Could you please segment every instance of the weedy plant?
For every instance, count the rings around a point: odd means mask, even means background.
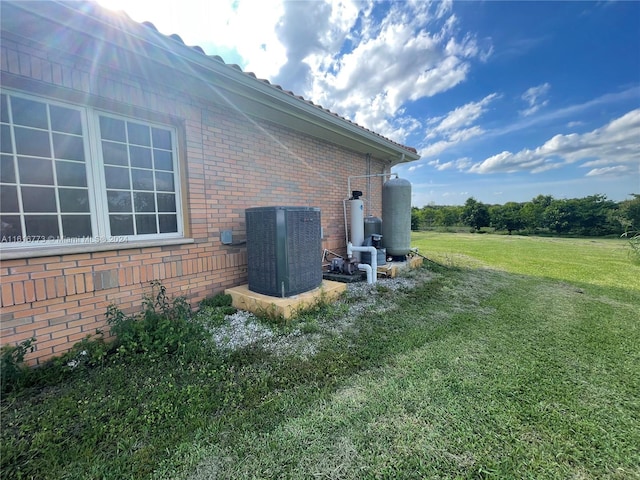
[[[112,363],[131,356],[144,357],[155,359],[164,355],[190,354],[190,359],[202,354],[202,343],[207,333],[201,323],[191,320],[191,307],[184,297],[169,298],[165,287],[158,281],[152,281],[151,286],[151,294],[145,296],[142,303],[142,312],[135,315],[127,315],[114,304],[108,306],[106,316],[113,340],[109,341],[105,340],[104,332],[98,329],[94,335],[88,335],[75,345],[66,353],[50,360],[43,365],[33,369],[25,365],[25,356],[34,350],[35,336],[16,345],[4,345],[0,351],[0,367],[1,393],[7,393],[34,386],[54,385],[63,379],[73,371],[102,366],[108,359]],[[223,318],[226,314],[236,312],[230,305],[230,299],[223,296],[210,299],[212,316]]]
[[[34,337],[23,341],[16,345],[4,345],[0,351],[0,389],[3,394],[21,387],[26,381],[28,376],[29,370],[24,364],[24,358],[27,353],[33,351],[36,338]]]
[[[629,255],[633,263],[640,263],[640,231],[627,231],[621,235],[621,238],[628,238],[629,251]]]
[[[319,321],[334,319],[343,315],[347,312],[348,307],[344,302],[329,298],[325,291],[322,291],[320,295],[312,305],[307,305],[295,311],[290,322],[291,325],[298,328],[305,333],[315,333],[320,330]],[[343,300],[347,297],[343,293],[340,298]]]
[[[203,329],[196,322],[190,322],[191,312],[191,307],[184,297],[180,297],[170,300],[167,295],[166,288],[158,281],[152,281],[152,294],[145,296],[143,303],[143,311],[140,315],[128,316],[113,304],[109,306],[106,314],[107,322],[111,328],[111,333],[116,336],[115,351],[116,355],[125,356],[132,353],[140,353],[153,357],[167,354],[184,353],[186,345],[205,335]]]
[[[279,328],[284,332],[290,331],[291,329],[301,327],[304,331],[307,323],[311,331],[317,331],[317,320],[320,318],[330,318],[344,313],[344,306],[329,297],[323,289],[317,298],[310,304],[303,304],[293,310],[291,316],[287,318],[278,310],[275,304],[271,303],[269,306],[260,308],[255,314],[258,319],[269,326],[274,326]]]
[[[232,301],[231,295],[220,293],[218,294],[204,299],[199,303],[200,308],[209,307],[230,307],[234,310],[229,313],[230,314],[235,313],[235,309],[236,308],[231,307]]]
[[[617,238],[599,242],[460,234],[413,236],[429,255],[450,254],[457,267],[444,267],[431,262],[416,282],[392,281],[349,291],[342,302],[318,306],[315,317],[291,319],[285,328],[269,327],[269,334],[224,352],[212,338],[187,342],[182,350],[156,357],[142,349],[130,356],[108,355],[103,367],[72,373],[52,388],[10,392],[0,401],[0,470],[6,478],[169,478],[382,478],[635,478],[638,471],[637,450],[640,438],[636,420],[638,345],[640,335],[635,315],[640,299],[637,265],[631,265]],[[229,306],[204,306],[187,324],[209,326],[207,315]],[[158,312],[167,304],[152,295],[150,309]],[[240,314],[237,322],[225,319],[232,329],[242,329]],[[112,313],[124,321],[129,316],[114,309]],[[195,351],[197,342],[200,356],[183,355]],[[144,312],[135,318],[143,323]]]
[[[238,310],[232,306],[232,298],[229,294],[220,293],[204,299],[199,303],[199,310],[195,318],[199,322],[204,325],[205,328],[218,327],[224,324],[227,315],[233,315]]]

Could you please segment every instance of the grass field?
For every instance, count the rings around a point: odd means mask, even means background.
[[[2,399],[2,478],[275,478],[408,478],[640,479],[640,267],[630,262],[622,241],[429,233],[414,235],[413,244],[432,261],[409,275],[407,285],[380,282],[377,287],[352,292],[338,305],[325,305],[288,328],[274,329],[279,336],[314,343],[312,354],[277,355],[260,343],[228,353],[204,345],[202,355],[114,363],[67,378],[64,382],[9,395]]]
[[[488,266],[508,272],[558,280],[562,280],[608,287],[629,287],[635,290],[640,290],[640,279],[638,275],[638,267],[634,268],[630,261],[630,250],[627,239],[592,239],[493,235],[424,233],[413,234],[412,244],[429,257],[448,265],[477,267]]]

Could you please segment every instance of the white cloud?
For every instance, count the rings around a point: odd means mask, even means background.
[[[315,102],[341,114],[364,126],[400,142],[422,126],[418,119],[405,116],[403,109],[404,104],[448,90],[467,79],[471,59],[478,57],[481,53],[473,36],[456,37],[457,20],[450,12],[451,2],[433,4],[415,1],[390,3],[385,17],[378,23],[361,9],[358,16],[350,16],[351,22],[344,22],[344,29],[359,27],[359,33],[342,37],[341,48],[317,49],[303,59],[313,72],[303,93]]]
[[[439,171],[450,169],[454,167],[454,162],[452,161],[446,162],[441,164],[439,159],[428,162],[428,165],[432,166]]]
[[[106,6],[117,9],[125,9],[137,21],[152,21],[161,33],[167,34],[178,33],[188,45],[201,45],[208,54],[220,54],[226,62],[239,63],[242,68],[294,92],[363,126],[399,142],[403,142],[424,127],[420,119],[406,115],[404,108],[408,103],[446,91],[467,80],[472,60],[485,61],[492,47],[484,40],[481,47],[473,35],[460,31],[459,21],[453,13],[453,1],[425,2],[420,0],[380,3],[373,0],[318,0],[311,2],[296,2],[280,0],[185,0],[180,4],[166,0],[158,0],[150,11],[147,3],[128,0],[99,0]],[[374,10],[384,9],[384,15],[374,14]]]
[[[551,111],[547,111],[534,116],[525,117],[521,117],[515,121],[505,125],[500,128],[486,131],[484,135],[485,140],[491,138],[499,137],[508,135],[514,132],[532,129],[540,125],[547,125],[564,118],[569,117],[583,116],[589,111],[616,104],[621,105],[637,105],[640,94],[640,86],[635,86],[614,93],[610,93],[600,96],[581,104],[577,104]]]
[[[417,165],[413,165],[408,168],[408,172],[412,172],[423,167],[425,165],[423,164],[419,164]]]
[[[625,165],[619,165],[615,166],[601,168],[591,169],[585,176],[618,176],[627,175],[632,172],[629,167]]]
[[[581,161],[585,162],[583,166],[592,166],[601,165],[606,167],[613,164],[636,163],[640,161],[640,109],[635,109],[602,127],[581,135],[577,134],[557,135],[535,149],[524,149],[516,153],[505,151],[488,158],[481,162],[474,164],[468,171],[481,174],[504,172],[529,171],[533,173],[537,173],[567,164]]]
[[[479,125],[472,125],[487,111],[489,104],[500,96],[496,93],[491,93],[478,102],[470,102],[453,110],[446,115],[442,117],[433,118],[427,121],[427,131],[425,137],[428,140],[436,138],[441,139],[432,143],[421,149],[420,154],[423,157],[435,156],[457,144],[478,136],[485,132]]]
[[[548,105],[548,100],[544,98],[548,93],[551,87],[550,83],[545,83],[537,86],[532,87],[525,91],[521,98],[528,104],[528,108],[520,112],[524,116],[529,116],[536,112],[542,107]]]
[[[446,192],[442,193],[441,197],[468,197],[469,193],[470,192],[464,191],[462,192]]]
[[[450,141],[455,144],[463,142],[477,136],[481,135],[485,131],[477,125],[472,127],[452,132],[449,137]]]
[[[212,2],[208,0],[182,0],[178,2],[163,0],[157,0],[150,9],[150,2],[126,0],[99,0],[100,4],[113,10],[126,10],[127,14],[138,22],[151,21],[162,34],[178,34],[187,45],[199,45],[209,54],[219,54],[228,62],[238,62],[247,71],[253,71],[260,77],[273,78],[287,61],[286,51],[279,39],[273,27],[284,14],[283,0],[245,0],[239,1],[229,0]]]
[[[432,157],[438,155],[454,145],[454,143],[446,140],[443,140],[430,144],[423,148],[417,153],[423,158]]]
[[[471,160],[468,156],[448,162],[442,163],[441,164],[439,159],[428,162],[428,166],[429,165],[440,171],[451,169],[456,169],[462,172],[472,165]]]
[[[449,133],[470,125],[480,117],[486,110],[489,103],[498,97],[497,93],[492,93],[481,100],[477,102],[471,102],[457,108],[450,112],[441,120],[439,124],[427,133],[427,137],[435,136],[441,134],[449,134]]]
[[[337,0],[328,0],[309,2],[284,2],[284,11],[276,25],[276,33],[283,47],[286,51],[286,61],[273,78],[273,82],[285,85],[287,89],[303,93],[313,81],[312,77],[315,72],[322,68],[327,52],[334,52],[339,51],[342,45],[350,36],[350,32],[357,20],[360,13],[358,7],[352,2],[344,2]]]

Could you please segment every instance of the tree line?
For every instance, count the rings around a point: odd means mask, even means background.
[[[508,202],[503,205],[488,205],[478,201],[472,197],[467,199],[463,206],[451,206],[427,205],[421,208],[412,207],[411,225],[413,230],[467,226],[476,231],[487,228],[513,233],[595,236],[615,235],[640,230],[640,194],[631,194],[631,199],[617,202],[607,199],[605,195],[596,194],[582,198],[570,199],[556,199],[549,195],[539,195],[530,201],[521,203]]]

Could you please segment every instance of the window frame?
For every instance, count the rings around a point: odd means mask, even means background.
[[[98,250],[109,250],[115,248],[132,248],[137,245],[175,243],[185,243],[185,218],[183,199],[182,171],[178,130],[177,125],[138,116],[123,114],[86,104],[56,99],[2,87],[1,93],[9,97],[15,97],[78,111],[81,119],[85,169],[89,202],[89,212],[92,234],[87,237],[73,237],[54,239],[37,237],[16,242],[0,242],[0,252],[4,258],[8,252],[37,252],[46,250],[63,251],[70,249],[76,251]],[[173,190],[166,192],[175,195],[176,232],[126,235],[112,235],[109,217],[105,168],[102,147],[102,134],[100,128],[100,120],[101,116],[144,125],[150,129],[155,128],[170,132],[173,175]],[[13,151],[10,155],[16,171],[15,185],[22,186],[17,170],[17,157],[21,156],[16,151],[14,130],[16,126],[11,117],[6,120],[10,128]],[[59,224],[62,213],[57,194],[55,215]],[[25,228],[25,210],[20,206],[19,212],[21,228]],[[154,214],[158,223],[159,208],[156,201]],[[52,151],[50,158],[54,169],[56,159]],[[47,131],[50,136],[54,132],[50,123]],[[59,189],[58,181],[54,180],[52,188]],[[131,173],[132,166],[129,161],[125,168]],[[153,195],[164,192],[157,190],[154,183]],[[131,215],[135,215],[135,208],[132,204]],[[132,185],[129,192],[134,192]]]

